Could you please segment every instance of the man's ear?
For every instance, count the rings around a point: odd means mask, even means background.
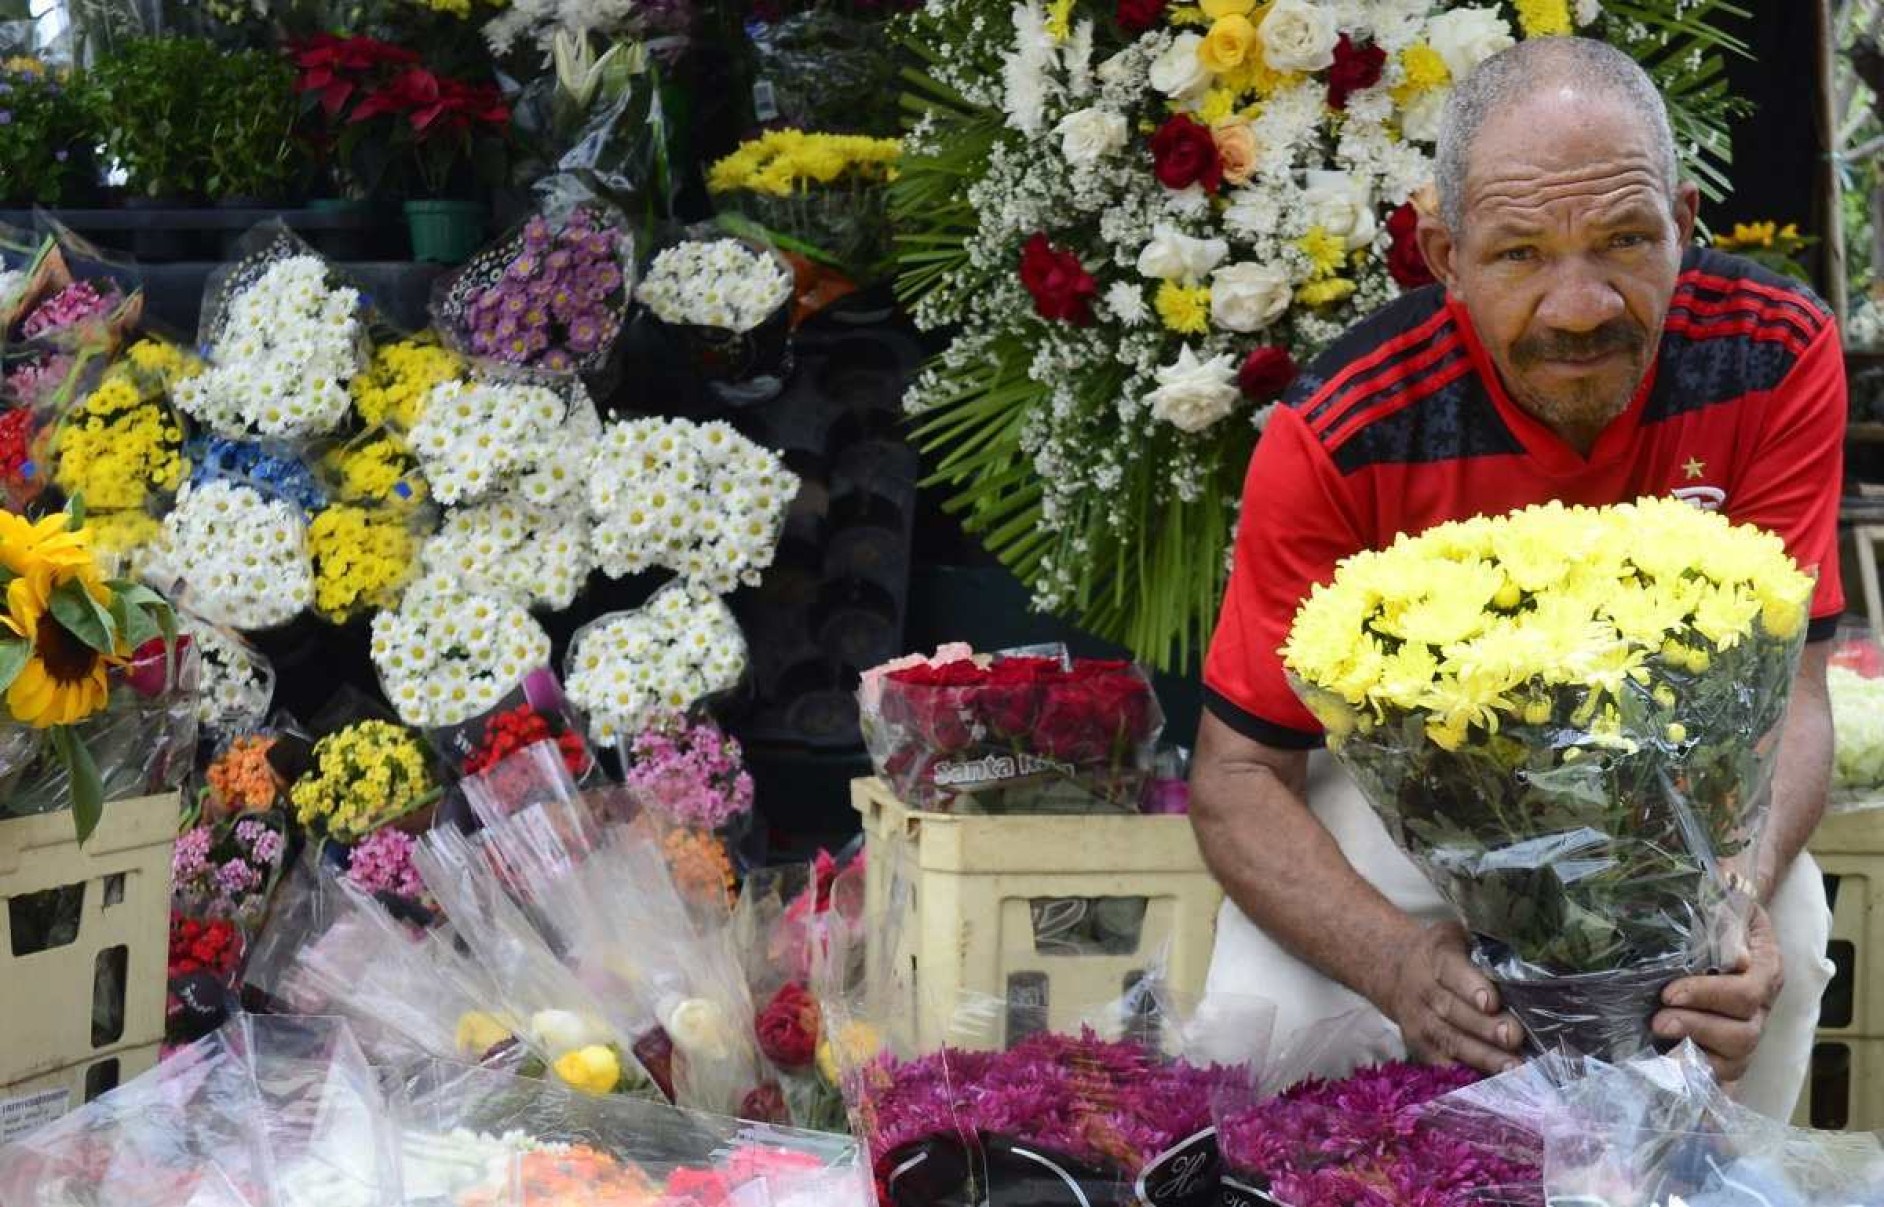
[[[1456,293],[1458,247],[1451,232],[1439,216],[1422,210],[1416,231],[1416,242],[1433,274],[1449,293]]]
[[[1684,250],[1693,243],[1700,198],[1698,187],[1691,182],[1683,181],[1675,189],[1674,215],[1678,229],[1678,246]]]

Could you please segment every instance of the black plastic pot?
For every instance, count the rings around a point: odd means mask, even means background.
[[[1651,1028],[1652,1018],[1660,1010],[1662,990],[1672,981],[1697,971],[1663,962],[1640,968],[1611,970],[1556,977],[1516,980],[1488,973],[1506,1005],[1525,1028],[1531,1050],[1538,1053],[1562,1049],[1616,1064],[1661,1046]]]

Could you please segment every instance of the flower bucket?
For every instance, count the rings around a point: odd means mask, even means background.
[[[420,261],[455,265],[467,261],[483,242],[486,211],[482,203],[462,200],[432,199],[406,201],[404,206],[414,259]]]

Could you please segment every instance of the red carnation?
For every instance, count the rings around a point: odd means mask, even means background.
[[[1432,272],[1417,241],[1419,215],[1415,206],[1409,202],[1396,209],[1387,221],[1387,229],[1393,241],[1388,256],[1388,269],[1393,278],[1403,289],[1413,289],[1436,283],[1436,278]]]
[[[1118,0],[1116,16],[1120,28],[1127,33],[1136,35],[1152,28],[1164,20],[1165,0]]]
[[[1221,186],[1223,171],[1218,149],[1208,127],[1184,113],[1171,118],[1153,134],[1150,143],[1157,179],[1169,189],[1180,190],[1199,185],[1213,193]]]
[[[1238,383],[1244,395],[1253,401],[1266,402],[1279,397],[1293,381],[1299,371],[1288,350],[1279,346],[1266,346],[1252,350],[1238,371]]]
[[[1357,47],[1345,32],[1340,37],[1334,51],[1334,62],[1329,70],[1327,101],[1329,108],[1344,111],[1351,93],[1373,86],[1380,80],[1386,58],[1385,50],[1372,43]]]
[[[757,1033],[762,1052],[779,1068],[789,1070],[806,1068],[814,1062],[821,1023],[821,1014],[818,1002],[801,983],[792,982],[783,986],[759,1014],[757,1021]]]
[[[1020,267],[1021,281],[1034,300],[1037,313],[1043,318],[1085,325],[1092,320],[1090,304],[1097,291],[1097,281],[1083,267],[1074,252],[1055,250],[1044,233],[1036,233],[1024,244]]]

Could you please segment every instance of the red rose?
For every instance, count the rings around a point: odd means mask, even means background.
[[[782,1070],[794,1070],[808,1067],[814,1062],[821,1023],[821,1014],[818,1002],[801,983],[792,982],[784,985],[758,1015],[757,1032],[762,1053]]]
[[[1157,179],[1169,189],[1180,190],[1201,184],[1207,192],[1215,192],[1221,185],[1223,170],[1216,144],[1208,127],[1184,113],[1169,118],[1153,135],[1150,141]]]
[[[1436,278],[1432,272],[1417,241],[1418,211],[1410,201],[1397,208],[1387,220],[1387,229],[1393,241],[1388,256],[1388,265],[1391,276],[1404,289],[1413,289],[1436,283]]]
[[[1246,358],[1238,372],[1239,387],[1246,397],[1257,402],[1266,402],[1279,397],[1293,381],[1299,371],[1288,350],[1277,345],[1255,348]]]
[[[161,696],[170,686],[169,675],[173,660],[166,656],[168,648],[163,638],[159,637],[145,642],[137,648],[125,670],[127,684],[139,695],[149,699]],[[191,640],[187,634],[179,634],[175,650],[175,661],[179,667]]]
[[[639,1038],[633,1046],[633,1055],[669,1102],[674,1099],[674,1086],[673,1067],[674,1051],[671,1039],[663,1028],[657,1026]]]
[[[743,1099],[739,1111],[739,1118],[751,1121],[784,1125],[789,1123],[789,1112],[781,1088],[774,1082],[769,1082],[750,1091]]]
[[[1022,739],[1031,732],[1040,703],[1046,678],[1059,672],[1059,661],[1051,658],[1017,657],[999,661],[990,668],[986,684],[977,692],[975,700],[982,721],[994,734],[1007,739]]]
[[[1118,0],[1116,15],[1121,30],[1134,35],[1142,33],[1156,26],[1163,18],[1165,7],[1164,0]]]
[[[1044,233],[1036,233],[1024,244],[1019,271],[1022,284],[1034,299],[1036,311],[1042,318],[1086,326],[1092,319],[1090,304],[1097,291],[1097,281],[1083,267],[1075,253],[1054,249]]]
[[[1334,50],[1334,61],[1329,71],[1327,101],[1329,108],[1344,111],[1351,93],[1373,86],[1380,80],[1386,57],[1385,51],[1375,44],[1356,47],[1348,35],[1343,33]]]

